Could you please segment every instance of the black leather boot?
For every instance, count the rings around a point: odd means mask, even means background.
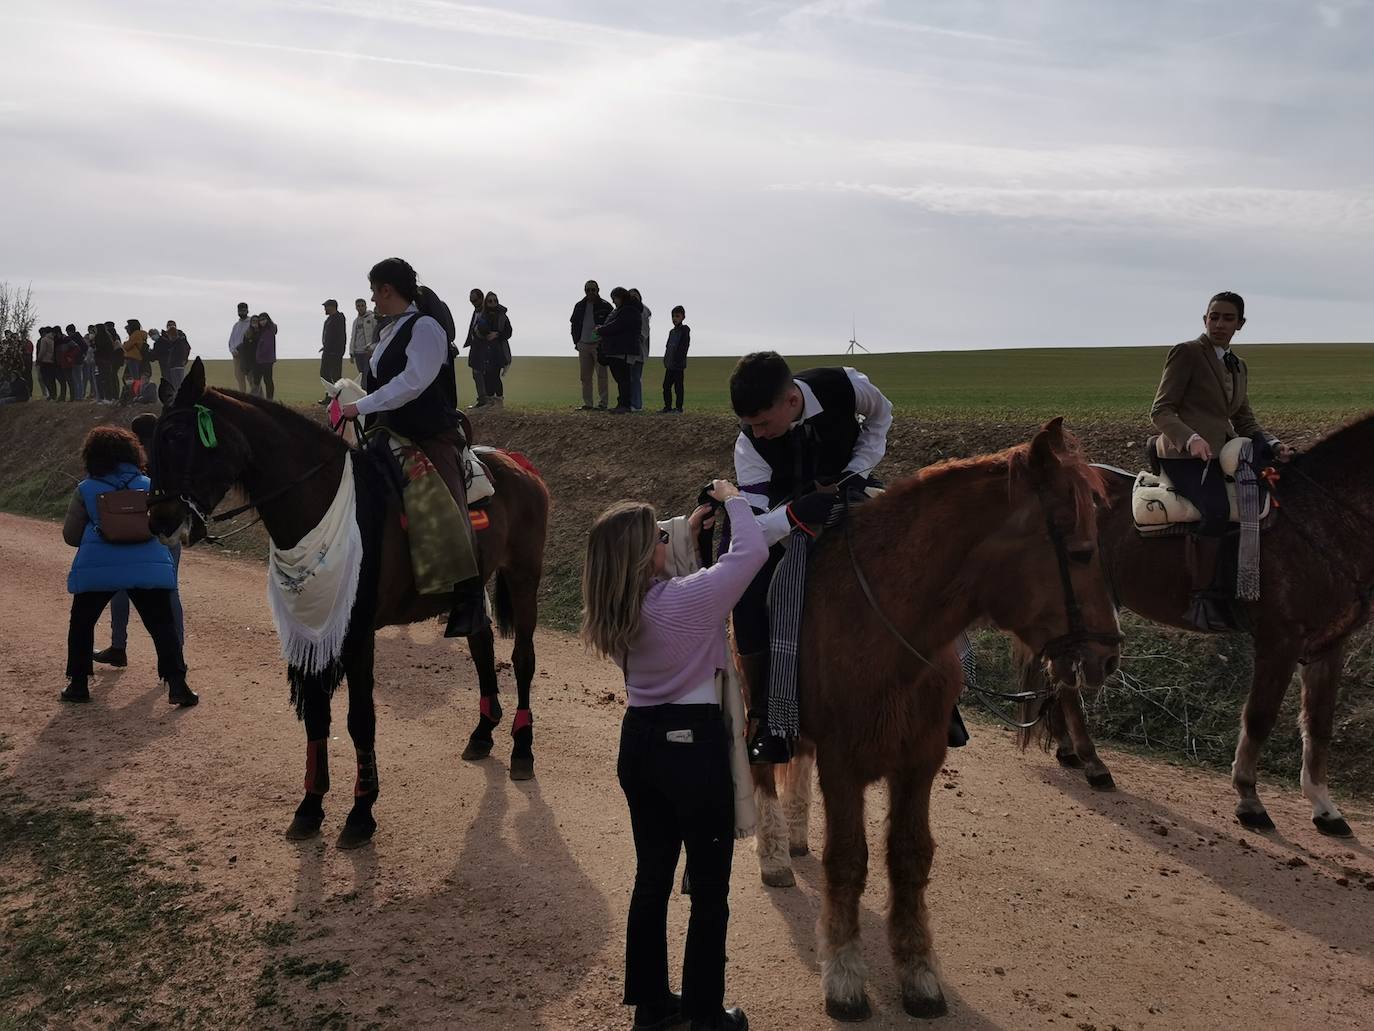
[[[740,656],[739,665],[749,696],[749,733],[747,743],[747,754],[752,765],[766,765],[785,764],[791,760],[791,747],[790,742],[769,732],[767,724],[769,656],[767,650]]]
[[[61,693],[60,697],[63,701],[77,703],[85,703],[90,701],[88,686],[88,676],[72,676],[68,685]]]
[[[773,734],[764,722],[757,722],[747,744],[748,759],[751,765],[779,765],[789,763],[792,757],[792,744],[787,738]]]
[[[690,1027],[691,1031],[748,1031],[749,1023],[743,1009],[737,1006],[723,1011],[719,1016],[710,1019],[694,1018],[691,1022]]]
[[[955,748],[963,747],[970,740],[970,736],[959,711],[956,705],[951,714],[947,735],[947,741],[948,747]]]
[[[190,689],[183,679],[175,683],[169,683],[168,703],[186,708],[194,706],[198,703],[198,695]]]
[[[109,665],[115,667],[127,667],[126,649],[111,647],[93,653],[92,658],[94,662]]]
[[[453,603],[445,634],[445,638],[471,637],[485,630],[490,624],[486,609],[485,593],[482,578],[474,577],[455,585]]]

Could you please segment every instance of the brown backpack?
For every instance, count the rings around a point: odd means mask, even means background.
[[[119,489],[100,494],[97,499],[98,530],[103,539],[112,544],[133,544],[145,542],[153,538],[148,521],[147,491],[142,489]]]

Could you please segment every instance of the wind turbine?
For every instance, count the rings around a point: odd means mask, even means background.
[[[870,353],[866,347],[858,342],[856,338],[855,325],[852,319],[851,330],[851,337],[848,343],[846,354],[852,356],[855,352],[856,348],[866,353]]]

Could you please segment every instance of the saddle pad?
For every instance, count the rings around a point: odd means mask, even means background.
[[[1176,490],[1166,475],[1142,471],[1136,476],[1132,491],[1132,515],[1137,529],[1142,533],[1160,532],[1182,524],[1201,523],[1201,513],[1194,504]],[[1225,474],[1229,506],[1229,523],[1239,523],[1239,517],[1234,474]],[[1261,523],[1270,513],[1271,497],[1265,492],[1260,516]]]
[[[486,467],[477,457],[472,448],[464,448],[462,458],[466,469],[467,491],[466,498],[469,506],[479,505],[495,494],[495,489]]]

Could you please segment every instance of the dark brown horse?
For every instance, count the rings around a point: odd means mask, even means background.
[[[1313,806],[1313,823],[1324,835],[1349,836],[1351,829],[1327,791],[1327,769],[1337,689],[1349,635],[1366,622],[1374,582],[1374,415],[1369,415],[1333,433],[1278,469],[1280,478],[1275,491],[1282,507],[1262,538],[1260,601],[1242,603],[1254,646],[1253,679],[1243,712],[1231,780],[1239,796],[1235,811],[1240,823],[1255,830],[1275,827],[1256,791],[1259,752],[1272,730],[1295,669],[1301,667],[1303,751],[1302,791]],[[1105,510],[1099,518],[1104,564],[1120,605],[1156,623],[1193,630],[1183,619],[1191,586],[1182,537],[1143,539],[1135,530],[1131,514],[1131,474],[1108,474]],[[1040,732],[1047,747],[1057,745],[1057,759],[1066,766],[1084,766],[1090,783],[1106,790],[1114,786],[1110,772],[1095,752],[1078,694],[1062,691],[1047,712]],[[1015,648],[1023,689],[1040,692],[1045,677],[1026,648]]]
[[[963,629],[985,619],[1031,643],[1064,678],[1097,686],[1117,668],[1117,616],[1097,559],[1094,499],[1101,485],[1056,418],[1028,444],[999,454],[930,467],[853,511],[847,531],[835,530],[818,545],[808,577],[799,662],[802,735],[814,750],[826,812],[825,890],[819,928],[826,1013],[838,1019],[862,1019],[870,1014],[859,942],[858,906],[868,871],[863,799],[867,785],[885,778],[890,797],[887,850],[891,895],[889,937],[905,1010],[915,1016],[936,1016],[946,1009],[937,975],[925,900],[934,847],[929,820],[931,786],[944,758],[950,715],[963,682],[953,644]],[[760,858],[786,863],[785,825],[768,766],[760,769]],[[870,583],[874,602],[867,599],[859,577]]]
[[[159,422],[154,449],[154,476],[150,523],[155,533],[170,539],[196,513],[208,515],[235,484],[242,488],[277,548],[291,548],[318,524],[336,496],[345,462],[353,462],[357,519],[363,546],[359,585],[339,663],[328,673],[313,676],[289,667],[292,696],[307,733],[306,791],[287,834],[296,840],[317,835],[324,817],[323,798],[329,786],[327,747],[331,693],[344,678],[349,689],[348,728],[358,756],[352,806],[339,836],[340,847],[357,847],[376,831],[372,810],[378,794],[373,695],[375,630],[384,626],[405,625],[446,615],[452,602],[448,595],[422,596],[416,590],[397,497],[371,459],[351,449],[325,427],[290,408],[233,391],[206,387],[203,365],[197,359]],[[496,492],[484,509],[491,525],[478,533],[483,573],[493,577],[496,619],[503,636],[515,635],[512,662],[518,693],[510,774],[516,780],[533,777],[532,726],[529,692],[535,668],[534,634],[549,502],[543,480],[508,456],[496,451],[485,456]],[[493,748],[492,731],[501,718],[491,628],[467,640],[480,682],[481,712],[463,757],[484,758]],[[208,420],[217,442],[207,447],[197,425]]]

